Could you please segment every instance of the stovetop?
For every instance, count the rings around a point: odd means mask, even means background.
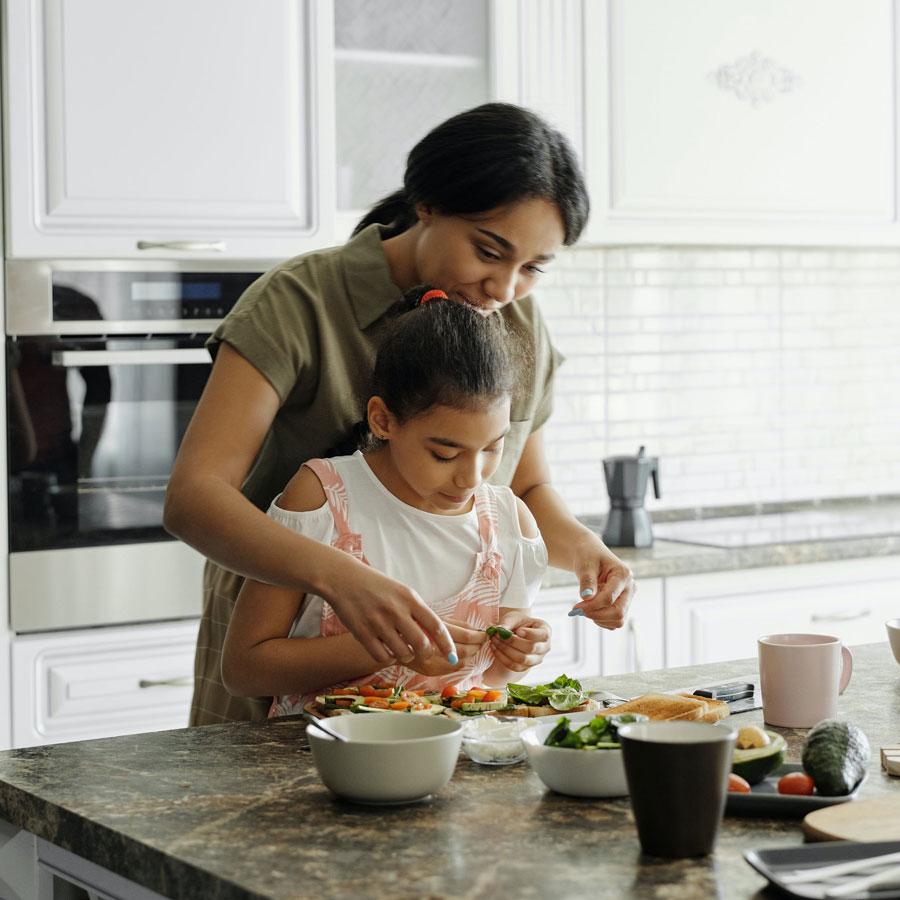
[[[653,523],[653,534],[656,538],[723,548],[735,548],[773,544],[811,542],[881,536],[900,533],[900,511],[896,507],[886,509],[873,506],[830,510],[800,510],[787,512]]]

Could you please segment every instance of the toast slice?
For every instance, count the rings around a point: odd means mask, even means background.
[[[700,700],[706,704],[706,710],[699,721],[714,723],[730,715],[730,708],[726,702],[705,697],[689,694],[679,694],[683,697]]]
[[[690,695],[671,694],[651,692],[640,696],[624,703],[603,710],[599,715],[608,715],[624,713],[646,714],[651,721],[701,721],[708,710],[705,698],[694,697]]]

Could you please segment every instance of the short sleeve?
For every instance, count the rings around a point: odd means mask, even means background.
[[[517,543],[512,567],[508,583],[500,599],[500,607],[528,608],[534,605],[543,577],[548,565],[548,552],[542,537],[532,539],[520,537]]]
[[[269,507],[267,513],[269,517],[295,532],[323,543],[331,543],[334,526],[334,520],[327,502],[315,510],[303,511],[287,510],[277,506],[277,502],[281,495],[280,493],[272,502]]]

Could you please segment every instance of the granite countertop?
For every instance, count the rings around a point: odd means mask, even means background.
[[[714,856],[670,862],[641,855],[628,799],[588,800],[561,796],[546,790],[526,763],[505,767],[481,767],[462,756],[449,786],[427,801],[402,807],[362,807],[338,800],[321,784],[306,746],[304,724],[296,719],[196,728],[0,752],[0,818],[164,895],[175,898],[392,898],[541,898],[555,896],[763,898],[766,882],[741,858],[744,850],[794,846],[804,842],[798,820],[727,817]],[[861,797],[899,790],[900,782],[879,770],[878,747],[900,740],[900,671],[886,643],[854,647],[854,677],[839,703],[839,716],[856,722],[867,734],[875,753]],[[725,681],[755,671],[755,659],[585,680],[585,684],[630,696],[644,691]],[[798,761],[803,730],[779,729],[788,741],[787,761]],[[762,724],[761,710],[735,716],[735,724]]]
[[[846,499],[651,512],[655,541],[650,548],[613,547],[614,552],[629,565],[637,578],[663,577],[900,554],[900,497],[892,496]],[[545,577],[543,587],[555,587],[576,583],[572,573],[551,567]],[[601,536],[606,515],[580,516],[581,521]]]

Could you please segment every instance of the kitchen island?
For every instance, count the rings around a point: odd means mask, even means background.
[[[672,861],[642,856],[628,799],[590,800],[559,796],[546,789],[526,763],[504,767],[479,766],[463,755],[447,788],[423,803],[394,807],[363,807],[337,800],[319,781],[306,744],[304,722],[295,719],[178,730],[0,752],[0,818],[9,823],[0,835],[0,861],[3,841],[50,851],[51,862],[64,872],[67,862],[89,861],[85,871],[114,873],[112,896],[191,898],[230,900],[240,898],[377,898],[716,897],[764,897],[766,882],[742,860],[745,849],[798,846],[804,841],[798,820],[726,817],[716,852],[708,858]],[[852,681],[839,703],[839,717],[856,722],[869,737],[874,755],[860,799],[899,789],[900,781],[879,769],[878,747],[900,741],[900,669],[885,642],[852,648],[855,662]],[[585,685],[626,695],[726,681],[754,672],[756,660],[738,661],[585,680]],[[0,895],[36,899],[38,879],[12,893],[11,876],[0,866]],[[787,761],[798,761],[804,730],[776,729],[787,737]],[[735,715],[734,725],[762,724],[761,710]]]

